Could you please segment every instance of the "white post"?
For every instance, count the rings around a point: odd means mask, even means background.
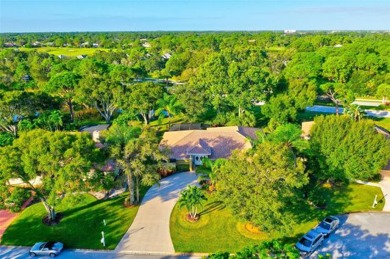
[[[102,236],[101,242],[104,247],[105,247],[105,242],[104,231],[101,232]]]
[[[106,226],[106,222],[104,218],[103,221],[104,226]]]
[[[376,208],[374,207],[376,206],[378,202],[377,201],[377,195],[375,195],[374,201],[372,207],[372,208]]]

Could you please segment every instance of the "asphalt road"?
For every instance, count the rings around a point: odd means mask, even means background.
[[[323,254],[331,254],[333,258],[343,258],[360,259],[377,258],[382,259],[390,258],[390,213],[356,213],[352,214],[339,216],[341,225],[330,237],[326,239],[323,246],[317,252],[312,255],[312,258],[317,258],[318,253]]]
[[[56,258],[63,259],[104,259],[108,258],[110,259],[115,258],[138,259],[191,259],[200,258],[199,256],[181,255],[174,256],[170,255],[148,255],[120,253],[113,251],[107,251],[109,252],[101,251],[97,251],[75,250],[66,249]],[[23,247],[16,247],[0,246],[0,258],[5,259],[9,259],[13,258],[18,259],[22,259],[33,258],[28,254],[29,248]],[[49,256],[38,256],[34,258],[44,259],[49,258]]]
[[[307,107],[306,106],[306,110],[309,111],[327,113],[336,113],[336,111],[335,107],[327,106],[313,105],[315,106]],[[369,110],[365,110],[366,115],[371,117],[386,118],[390,118],[390,111],[382,110],[383,111]],[[343,108],[340,107],[339,109],[339,113],[342,114],[343,112]]]

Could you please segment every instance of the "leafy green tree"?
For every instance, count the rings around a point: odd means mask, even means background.
[[[390,84],[384,84],[386,83],[379,85],[377,89],[376,95],[378,98],[382,98],[382,102],[385,103],[387,100],[387,98],[390,98]]]
[[[390,158],[390,143],[384,136],[375,131],[373,122],[368,120],[353,121],[345,116],[321,116],[315,118],[315,124],[311,131],[311,148],[319,167],[314,170],[319,178],[326,179],[331,178],[337,180],[355,180],[353,179],[367,180],[378,174],[381,169],[385,166]]]
[[[41,114],[35,119],[34,120],[34,125],[40,128],[45,129],[51,131],[55,131],[60,129],[63,125],[63,119],[62,121],[63,116],[61,112],[58,110],[51,110],[53,111],[48,111]]]
[[[121,78],[117,78],[117,73],[109,73],[114,68],[103,62],[90,59],[85,59],[80,65],[79,71],[82,76],[77,93],[78,99],[81,102],[87,105],[94,107],[105,120],[108,124],[118,107],[121,96],[123,94],[122,90],[122,86],[120,82]]]
[[[296,191],[301,187],[308,183],[308,179],[303,159],[298,159],[294,164],[294,155],[290,149],[285,145],[281,144],[274,144],[267,141],[258,145],[255,150],[250,153],[246,152],[234,152],[232,156],[221,167],[217,179],[217,193],[221,200],[232,209],[233,214],[243,220],[251,222],[264,231],[276,230],[277,231],[286,231],[291,230],[291,225],[295,223],[295,219],[293,211],[294,203],[297,195]]]
[[[73,101],[76,95],[76,91],[80,79],[79,75],[73,72],[64,71],[60,73],[53,76],[45,86],[45,90],[49,93],[57,95],[61,97],[67,105],[70,113],[70,117],[71,121],[74,121],[74,114]]]
[[[47,96],[36,93],[21,91],[8,91],[0,94],[0,129],[3,131],[7,131],[17,137],[18,131],[18,123],[24,118],[31,116],[35,116],[35,113],[43,110],[44,109],[50,108],[51,104],[46,103],[51,100],[41,99],[44,98],[49,99],[51,98],[46,98]]]
[[[129,85],[126,90],[126,94],[122,96],[122,108],[139,113],[142,117],[146,126],[150,122],[150,112],[157,107],[157,102],[163,95],[163,86],[149,82],[145,83],[141,83]]]
[[[0,147],[11,145],[12,145],[12,143],[14,139],[14,135],[10,134],[12,133],[6,132],[0,132]]]
[[[292,259],[299,258],[300,255],[299,252],[293,245],[284,243],[278,240],[272,240],[270,241],[265,241],[257,245],[246,247],[239,251],[235,254],[231,255],[227,252],[221,252],[209,255],[208,254],[208,258],[213,259],[227,259],[231,258],[238,259],[257,258],[278,259],[278,258],[283,259]]]
[[[202,206],[202,201],[207,200],[206,196],[204,194],[200,188],[195,186],[187,186],[187,188],[180,193],[180,197],[178,201],[178,205],[182,208],[182,207],[186,207],[189,213],[189,217],[193,220],[196,220],[198,215],[197,210],[198,212],[198,206]]]
[[[271,98],[268,103],[261,108],[262,113],[267,117],[272,119],[277,122],[277,123],[282,124],[289,121],[294,121],[296,118],[297,114],[297,110],[294,106],[294,103],[293,99],[286,94],[281,94],[271,97]]]
[[[56,218],[56,213],[55,206],[64,195],[75,195],[77,192],[88,191],[92,186],[94,176],[91,172],[93,164],[99,161],[99,152],[96,148],[94,143],[88,134],[72,134],[61,132],[50,132],[38,129],[30,131],[21,135],[18,139],[14,141],[12,146],[8,146],[0,148],[0,174],[2,181],[3,187],[12,188],[11,179],[20,179],[28,190],[33,191],[43,204],[48,213],[48,218],[53,222]]]

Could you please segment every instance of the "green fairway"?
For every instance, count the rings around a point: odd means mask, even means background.
[[[133,221],[139,207],[125,208],[123,204],[125,198],[125,194],[113,199],[105,200],[98,200],[92,196],[85,194],[77,205],[73,207],[66,206],[63,201],[57,208],[57,212],[64,214],[60,224],[53,226],[47,226],[42,223],[42,218],[47,214],[41,202],[35,204],[25,209],[13,222],[7,229],[2,238],[1,245],[7,245],[30,246],[36,242],[53,240],[63,242],[66,247],[71,248],[104,249],[114,249]],[[101,231],[105,230],[106,244],[104,248],[100,242],[101,238]],[[103,225],[103,219],[106,219],[106,226]]]
[[[299,224],[294,226],[292,232],[288,235],[283,235],[276,233],[264,233],[247,230],[252,228],[246,224],[238,221],[231,213],[229,209],[215,199],[214,195],[207,195],[208,200],[200,214],[201,214],[200,220],[195,223],[187,222],[185,218],[186,212],[185,208],[181,209],[176,206],[171,215],[170,226],[171,236],[176,252],[214,252],[221,251],[236,252],[247,246],[259,243],[263,240],[269,240],[275,238],[284,238],[286,242],[295,243],[298,238],[312,228],[323,218],[329,215],[334,215],[352,212],[368,211],[372,210],[381,211],[384,205],[382,191],[377,187],[355,184],[330,187],[325,185],[318,188],[318,195],[327,202],[327,208],[322,210],[313,207],[305,203],[293,208],[297,215]],[[374,210],[371,207],[375,194],[378,195],[379,204]]]
[[[58,55],[62,55],[70,57],[75,57],[79,55],[93,55],[95,52],[100,51],[110,51],[110,49],[100,48],[80,48],[60,47],[41,47],[39,48],[19,48],[20,51],[30,51],[37,50],[38,52],[47,53],[58,56]]]

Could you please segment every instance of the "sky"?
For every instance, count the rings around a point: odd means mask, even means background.
[[[221,30],[225,31],[240,30],[283,30],[287,29],[304,30],[390,30],[390,0],[0,0],[0,32],[63,32],[86,31],[207,31]]]

